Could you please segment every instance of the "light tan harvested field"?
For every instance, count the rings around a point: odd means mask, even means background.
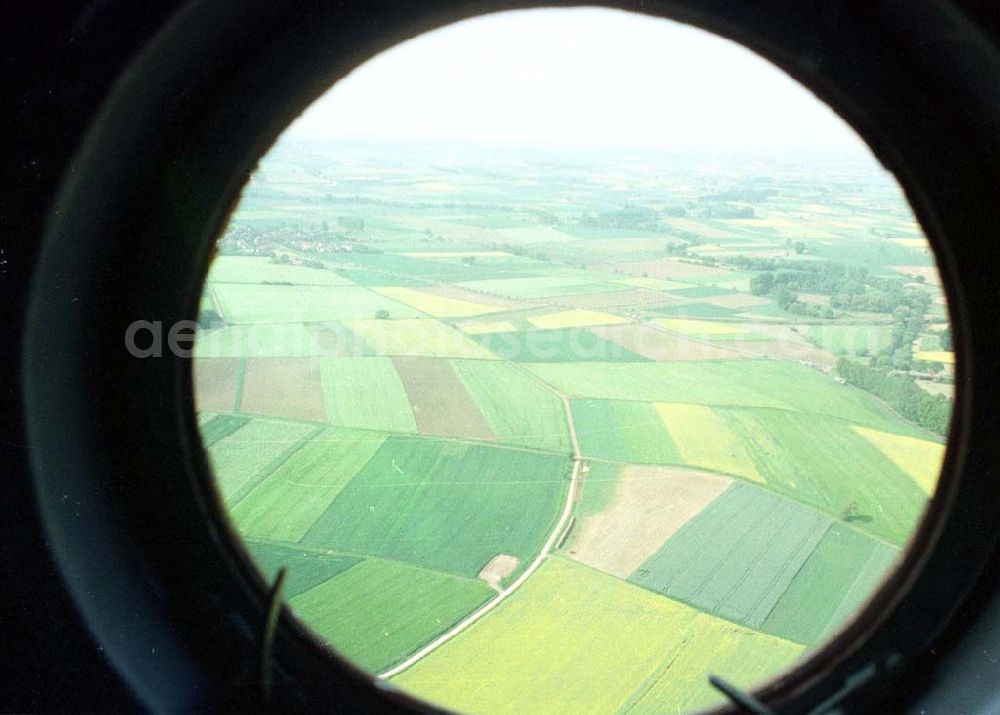
[[[420,291],[448,299],[466,301],[485,305],[497,308],[515,310],[526,307],[525,303],[491,294],[482,293],[453,286],[430,286],[421,288]]]
[[[699,302],[707,303],[721,307],[737,309],[753,307],[768,304],[772,301],[768,298],[745,293],[735,293],[735,294],[716,296],[699,299]]]
[[[195,358],[193,366],[193,378],[196,407],[199,412],[229,412],[235,409],[236,386],[241,362],[238,358]]]
[[[653,261],[642,261],[623,263],[618,266],[621,270],[631,275],[646,276],[655,278],[676,279],[711,276],[723,279],[735,275],[730,271],[713,267],[665,259]]]
[[[932,266],[904,266],[891,266],[892,270],[905,275],[921,275],[925,277],[927,283],[933,285],[940,285],[940,276],[936,268]]]
[[[546,303],[584,309],[654,305],[678,302],[681,298],[669,294],[640,288],[610,292],[563,296],[545,299]]]
[[[322,421],[326,419],[318,358],[251,358],[246,360],[240,409],[244,412],[282,417]]]
[[[406,389],[418,430],[422,434],[473,439],[492,440],[495,436],[448,360],[441,358],[396,356],[391,359]]]
[[[501,590],[501,580],[514,572],[520,562],[518,558],[514,556],[505,554],[498,554],[487,563],[479,573],[478,577],[487,583],[497,591]]]
[[[689,469],[628,465],[619,474],[614,497],[607,508],[582,520],[579,534],[570,551],[571,558],[620,578],[626,578],[679,529],[725,491],[732,481],[725,477]]]
[[[740,350],[745,357],[749,353],[756,355],[806,362],[827,367],[835,366],[837,359],[834,354],[807,341],[801,332],[797,332],[788,325],[748,322],[745,325],[747,332],[772,338],[774,340],[760,340],[734,341],[727,343],[730,347]],[[808,325],[798,328],[802,331],[808,330]]]
[[[741,353],[725,347],[721,347],[690,339],[676,333],[661,331],[646,325],[624,324],[623,325],[599,326],[590,328],[591,332],[652,360],[662,361],[729,359],[742,357]]]
[[[930,394],[935,395],[943,395],[951,399],[954,397],[954,384],[950,383],[936,382],[929,380],[918,379],[916,382],[920,387]]]
[[[796,342],[776,340],[751,340],[747,341],[731,341],[726,343],[734,349],[741,351],[744,357],[757,356],[783,359],[809,363],[827,368],[831,368],[836,365],[837,359],[833,354],[823,349],[804,342]]]
[[[664,245],[664,238],[617,238],[612,241],[586,241],[587,250],[595,254],[620,256],[633,252],[642,252],[662,254]]]

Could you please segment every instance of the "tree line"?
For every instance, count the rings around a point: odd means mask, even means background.
[[[846,382],[862,389],[882,399],[901,415],[927,430],[936,434],[944,436],[947,432],[952,409],[950,401],[942,395],[931,395],[919,387],[910,376],[899,374],[890,374],[889,370],[872,367],[842,358],[837,363],[837,374]]]

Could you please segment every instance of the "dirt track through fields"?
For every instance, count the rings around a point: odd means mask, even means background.
[[[481,619],[513,594],[543,563],[563,533],[569,520],[576,501],[580,481],[581,455],[568,397],[561,395],[574,449],[572,472],[564,506],[557,523],[537,556],[518,578],[494,598],[437,638],[394,667],[379,674],[379,678],[388,679],[402,672],[446,643]]]

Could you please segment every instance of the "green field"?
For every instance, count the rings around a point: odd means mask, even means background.
[[[228,357],[311,357],[324,355],[326,352],[310,329],[297,321],[283,323],[228,326],[200,334],[195,347],[195,355],[199,358]]]
[[[332,271],[293,265],[273,263],[270,258],[250,256],[219,256],[212,264],[207,280],[209,284],[226,283],[246,283],[253,284],[276,283],[290,283],[296,285],[328,285],[332,286],[351,285],[352,281],[338,275]]]
[[[245,425],[250,418],[233,415],[220,414],[211,416],[209,420],[203,424],[199,424],[199,429],[202,441],[205,447],[209,448],[219,440],[226,437]]]
[[[454,361],[453,367],[498,439],[505,442],[562,453],[571,453],[571,446],[565,411],[561,400],[527,373],[506,362]]]
[[[286,576],[282,591],[283,598],[290,599],[315,587],[360,563],[362,559],[358,557],[312,551],[293,545],[264,541],[247,541],[246,546],[256,565],[269,582],[275,579],[280,568],[286,568]]]
[[[294,613],[335,649],[362,667],[375,672],[388,668],[448,628],[463,616],[490,598],[494,592],[483,583],[388,560],[368,558],[338,575],[290,599],[289,604]]]
[[[534,330],[476,335],[472,338],[502,359],[518,362],[570,362],[609,361],[639,362],[647,359],[614,342],[605,339],[587,330],[573,329]]]
[[[534,276],[530,277],[514,277],[488,280],[460,282],[459,286],[475,291],[515,299],[531,299],[613,291],[617,289],[613,284],[591,283],[579,278],[556,276]]]
[[[606,462],[590,462],[588,466],[588,470],[584,477],[584,482],[580,499],[573,512],[578,520],[602,511],[612,502],[617,485],[618,474],[623,465]]]
[[[926,437],[924,433],[890,412],[866,393],[845,387],[816,371],[789,361],[753,359],[686,361],[655,363],[580,363],[558,364],[535,363],[527,364],[528,369],[556,388],[572,396],[639,401],[672,402],[722,406],[770,407],[831,416],[857,424],[902,434]]]
[[[320,363],[321,376],[327,419],[332,423],[341,426],[400,432],[416,432],[416,424],[404,386],[390,358],[386,357],[343,357],[322,359]]]
[[[777,410],[733,410],[718,410],[749,453],[755,466],[770,488],[815,507],[835,517],[839,516],[853,503],[857,507],[857,527],[897,545],[902,545],[909,537],[926,504],[926,494],[915,481],[875,447],[840,420]]]
[[[388,356],[394,355],[459,358],[498,359],[496,356],[456,329],[432,319],[398,320],[376,320],[347,321],[347,327],[371,345],[377,355]]]
[[[683,464],[675,443],[655,409],[650,403],[584,399],[571,401],[572,409],[581,451],[584,456],[622,462],[645,464]]]
[[[400,560],[462,576],[473,577],[496,554],[510,554],[525,562],[536,553],[554,526],[568,486],[569,461],[559,456],[452,441],[391,436],[305,533],[301,543],[345,552],[370,554]]]
[[[897,556],[897,550],[838,524],[833,524],[801,568],[763,623],[763,630],[797,642],[809,644],[816,643],[844,622],[875,588]]]
[[[736,626],[562,558],[552,558],[518,592],[487,617],[391,681],[453,710],[474,713],[542,713],[561,712],[606,713],[630,708],[658,712],[677,712],[720,702],[721,696],[707,683],[706,672],[721,672],[744,688],[795,660],[803,648],[798,645]],[[663,665],[674,663],[667,674]]]
[[[653,310],[660,315],[671,316],[683,318],[717,318],[728,319],[734,316],[735,310],[703,302],[688,302],[690,303],[669,304]],[[720,336],[711,336],[716,340]]]
[[[229,322],[237,324],[303,322],[374,318],[379,311],[384,311],[393,319],[418,317],[420,313],[410,307],[362,287],[352,286],[282,285],[259,285],[239,283],[214,284],[214,290],[224,318]]]
[[[629,577],[631,582],[730,620],[758,630],[829,527],[830,519],[764,490],[736,483],[670,539],[660,550]]]
[[[883,325],[832,325],[826,324],[805,326],[799,329],[811,340],[822,347],[826,348],[837,354],[853,356],[860,350],[866,351],[866,354],[874,354],[891,343],[891,326]]]
[[[232,508],[231,515],[241,532],[251,538],[298,542],[346,485],[372,458],[384,442],[386,436],[376,433],[335,428],[326,430],[312,439],[283,463]]]
[[[254,419],[239,429],[213,443],[208,452],[216,482],[227,502],[237,501],[247,487],[253,485],[255,481],[268,475],[304,444],[305,439],[316,431],[315,425],[285,422],[262,419]]]

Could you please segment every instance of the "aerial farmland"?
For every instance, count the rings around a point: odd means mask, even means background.
[[[287,569],[284,597],[290,611],[332,649],[394,686],[449,708],[472,712],[678,712],[719,702],[709,673],[748,688],[788,667],[848,623],[893,566],[913,536],[935,487],[950,420],[955,363],[945,302],[931,251],[899,188],[875,162],[825,158],[703,160],[674,154],[584,154],[475,148],[460,152],[408,145],[305,145],[285,140],[261,160],[217,246],[204,286],[193,372],[199,427],[222,503],[264,577]]]

